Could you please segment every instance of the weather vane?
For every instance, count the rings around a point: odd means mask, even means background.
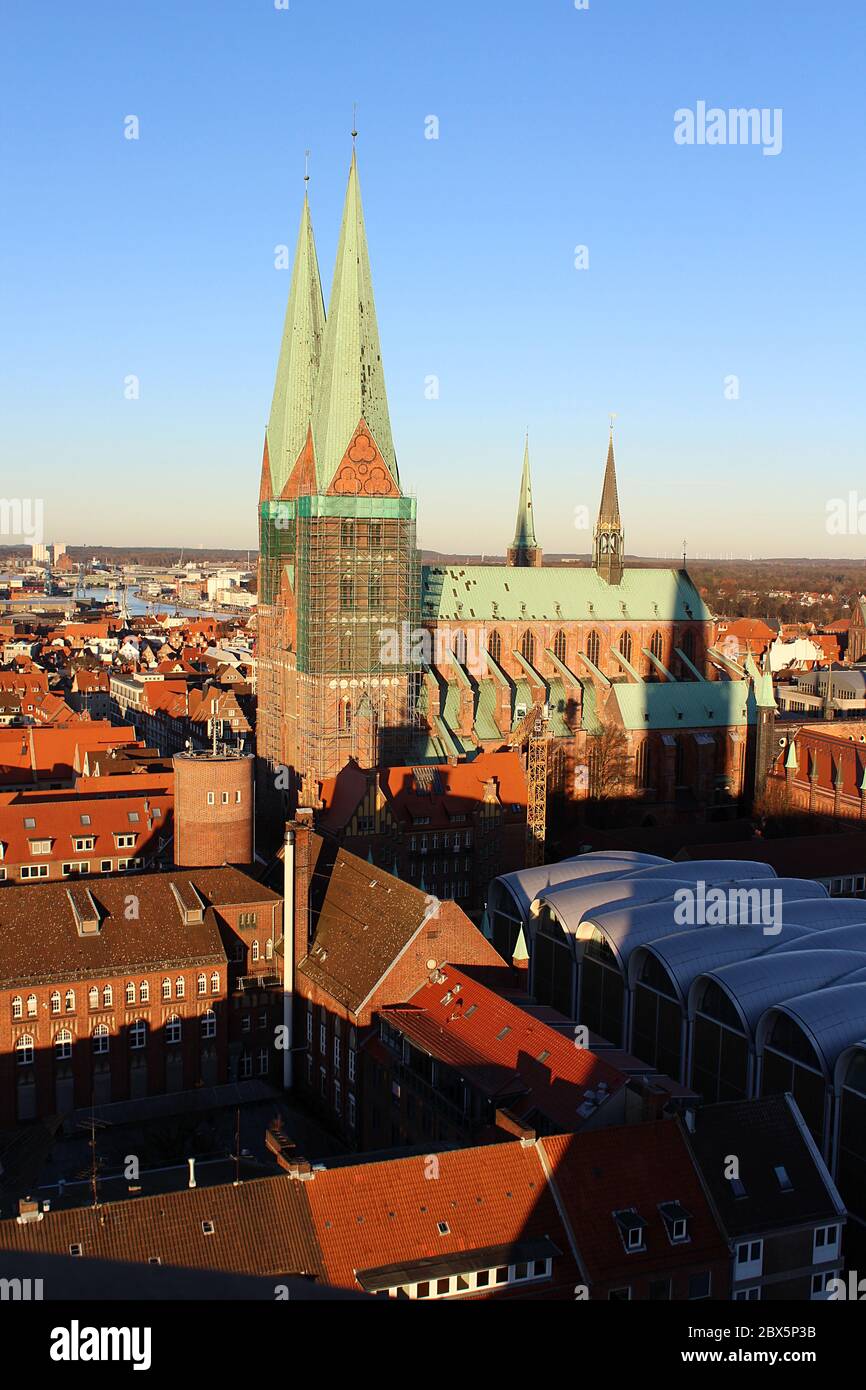
[[[614,422],[617,417],[617,412],[610,412],[609,417],[610,427],[611,433],[613,429]]]

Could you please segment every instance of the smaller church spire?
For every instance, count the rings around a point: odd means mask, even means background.
[[[609,441],[598,520],[594,536],[593,564],[600,577],[610,584],[620,584],[623,572],[623,550],[624,540],[619,507],[613,437],[613,417],[611,417]]]
[[[514,539],[507,553],[507,564],[516,567],[539,567],[542,563],[542,552],[537,542],[534,523],[527,429]]]

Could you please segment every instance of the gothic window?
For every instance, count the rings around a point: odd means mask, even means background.
[[[371,609],[377,608],[381,605],[382,597],[382,589],[380,576],[378,570],[372,570],[369,577],[368,594],[368,602]]]
[[[352,575],[348,573],[344,573],[341,578],[340,583],[340,604],[342,609],[352,609],[354,598],[354,588]]]
[[[663,639],[660,631],[656,630],[653,634],[650,647],[652,654],[656,659],[661,660],[663,648]]]
[[[353,523],[350,521],[343,521],[341,525],[341,546],[344,548],[351,548],[354,542]]]
[[[588,635],[586,645],[586,654],[588,659],[593,665],[598,666],[600,653],[600,639],[597,631],[593,630]]]
[[[554,654],[561,663],[565,664],[566,660],[566,637],[564,631],[560,630],[556,633],[554,644]]]
[[[351,732],[352,726],[352,708],[351,701],[347,698],[340,699],[339,710],[339,727],[341,732],[346,733]]]
[[[689,660],[694,660],[695,642],[695,637],[693,629],[687,629],[682,635],[680,645],[681,650]]]
[[[622,655],[627,661],[631,661],[633,647],[632,638],[630,632],[624,632],[621,636],[619,643],[619,650]]]
[[[525,660],[530,664],[534,664],[535,658],[535,639],[531,630],[527,629],[524,633],[521,642],[521,652]]]
[[[487,649],[491,657],[497,664],[501,663],[501,638],[497,629],[490,632],[487,641]]]
[[[345,671],[350,670],[352,666],[353,644],[353,637],[350,632],[346,632],[341,635],[340,656],[341,669]]]
[[[645,739],[638,745],[635,762],[635,775],[637,789],[644,790],[651,786],[650,746],[649,740]]]
[[[466,652],[467,646],[465,633],[461,630],[456,630],[450,633],[449,641],[450,651],[459,663],[465,664],[466,660]]]

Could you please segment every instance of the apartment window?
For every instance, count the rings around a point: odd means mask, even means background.
[[[734,1278],[739,1279],[760,1275],[762,1268],[763,1242],[759,1240],[750,1242],[742,1242],[737,1245]]]
[[[93,837],[79,837],[73,839],[73,847],[76,852],[85,852],[92,851],[94,847],[95,841]]]
[[[688,1300],[699,1300],[709,1298],[711,1289],[711,1278],[709,1270],[701,1273],[689,1276],[689,1283]]]
[[[139,987],[139,1003],[149,1003],[149,981],[141,981]]]
[[[209,1039],[215,1037],[216,1031],[216,1016],[213,1010],[208,1009],[201,1017],[201,1035],[203,1039]]]
[[[836,1271],[831,1270],[819,1273],[812,1276],[811,1285],[811,1300],[817,1300],[826,1298],[829,1281],[838,1276]]]
[[[228,791],[223,791],[221,795],[221,804],[225,805],[229,804],[229,795]],[[250,1066],[251,1064],[251,1058],[250,1060]]]
[[[127,1005],[133,1005],[135,1002],[135,985],[131,982],[127,982],[125,989],[125,999]]]
[[[112,868],[112,859],[104,859],[100,861],[100,871],[104,873],[110,873]]]
[[[244,1051],[241,1056],[240,1061],[240,1076],[244,1079],[251,1077],[253,1072],[253,1059],[250,1053]]]
[[[258,1026],[259,1032],[268,1028],[268,1012],[266,1008],[260,1011],[258,1018]]]
[[[51,852],[51,839],[44,839],[42,840],[33,840],[29,841],[30,848],[30,852],[35,855],[47,854]]]
[[[321,1021],[319,1029],[319,1049],[320,1053],[325,1054],[327,1049],[327,1030],[325,1021]]]
[[[147,1039],[147,1026],[146,1021],[137,1018],[130,1028],[130,1047],[134,1050],[140,1050],[145,1048]]]
[[[213,791],[208,791],[207,796],[207,804],[212,807],[215,803],[215,796]]]
[[[136,835],[123,833],[115,836],[116,847],[120,849],[134,848],[136,841]]]
[[[348,1077],[349,1081],[354,1082],[356,1078],[356,1050],[350,1045],[348,1053]]]
[[[257,920],[257,912],[241,912],[239,915],[239,925],[241,929],[255,927]]]
[[[62,863],[61,870],[63,876],[79,876],[89,873],[90,869],[89,861],[83,861],[81,862],[66,862]]]
[[[324,1067],[320,1067],[320,1094],[322,1098],[325,1098],[327,1093],[327,1079],[326,1070]]]
[[[349,1126],[354,1129],[356,1126],[356,1106],[355,1097],[350,1093],[347,1098],[347,1117]]]
[[[181,1020],[176,1014],[167,1019],[165,1031],[166,1041],[167,1045],[175,1045],[180,1044],[182,1035],[182,1024]]]
[[[334,1082],[334,1108],[337,1113],[342,1113],[342,1090],[340,1082],[336,1080]]]
[[[205,973],[199,973],[197,977],[197,994],[200,996],[205,995],[207,991],[207,981]]]
[[[340,1045],[340,1039],[335,1036],[333,1040],[333,1062],[334,1068],[338,1070],[341,1064]]]
[[[38,1008],[37,999],[35,995],[32,994],[28,996],[27,1003],[27,1016],[34,1019],[37,1015]]]
[[[164,978],[161,985],[162,997],[163,1001],[167,1001],[171,999],[171,984],[170,979]]]
[[[241,790],[239,789],[235,791],[235,803],[240,805],[242,797]]]
[[[814,1233],[813,1254],[813,1261],[818,1262],[837,1258],[839,1252],[839,1237],[840,1229],[838,1225],[829,1226],[816,1228]]]
[[[257,939],[252,942],[251,957],[253,962],[259,962],[259,944]]]
[[[272,937],[267,939],[265,952],[267,961],[273,959],[274,945]]]
[[[45,878],[49,876],[49,866],[46,864],[22,865],[20,869],[20,876],[22,880]]]
[[[92,1035],[92,1051],[94,1055],[99,1055],[108,1054],[110,1043],[109,1028],[104,1024],[99,1024],[94,1029]]]
[[[113,1002],[113,991],[111,985],[105,985],[102,992],[103,1002],[103,1007],[106,1008],[111,1007]]]
[[[67,990],[65,996],[65,1012],[75,1012],[75,995],[73,990]]]
[[[175,985],[175,997],[179,999],[185,998],[185,978],[180,976],[176,978]]]
[[[90,988],[88,995],[88,1003],[90,1009],[95,1009],[99,1007],[99,992],[96,986]]]
[[[20,1036],[17,1040],[15,1045],[17,1061],[19,1066],[27,1066],[32,1065],[34,1058],[34,1041],[31,1036],[26,1034]]]
[[[211,993],[214,994],[218,993],[220,981],[218,972],[214,971],[211,975]]]
[[[269,1055],[267,1049],[263,1048],[258,1051],[258,1075],[267,1075],[269,1068]]]
[[[55,1035],[54,1044],[55,1059],[59,1061],[65,1061],[70,1059],[72,1054],[72,1033],[67,1029],[62,1029]]]
[[[751,1287],[735,1291],[734,1296],[734,1301],[760,1301],[761,1291],[760,1286],[751,1286]]]
[[[20,1020],[23,1016],[23,1001],[21,997],[16,996],[12,1001],[12,1016],[13,1020]]]
[[[245,1034],[251,1032],[251,1019],[249,1013],[243,1015],[241,1022],[241,1032]]]

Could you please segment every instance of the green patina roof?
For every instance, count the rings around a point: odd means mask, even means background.
[[[525,446],[516,524],[513,544],[513,548],[537,548],[537,543],[534,524],[528,445],[528,433]]]
[[[754,722],[755,705],[750,681],[697,682],[617,684],[610,689],[609,700],[617,703],[624,727],[630,730],[649,729],[677,730],[678,726],[707,728],[750,723]]]
[[[268,453],[273,494],[279,495],[306,441],[310,421],[325,324],[324,305],[308,201],[305,194],[279,356],[273,397],[267,431]]]
[[[319,487],[324,491],[329,486],[362,417],[396,483],[399,479],[388,410],[356,158],[353,150],[325,332],[313,410],[313,431]]]
[[[560,567],[521,568],[503,565],[478,566],[424,567],[422,573],[423,616],[428,620],[453,621],[483,620],[493,625],[500,621],[531,621],[536,620],[602,622],[687,620],[708,621],[712,616],[685,570],[625,568],[620,585],[608,585],[593,569]]]

